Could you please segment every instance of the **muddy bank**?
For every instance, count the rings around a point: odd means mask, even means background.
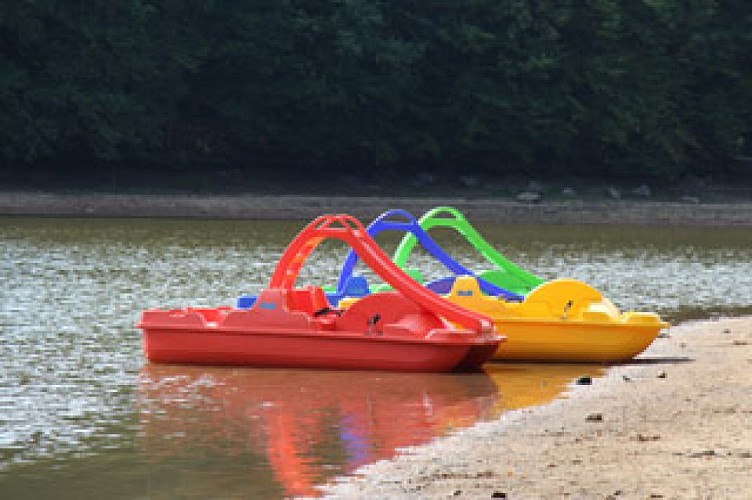
[[[606,377],[593,380],[592,385],[575,385],[569,397],[546,406],[507,413],[497,421],[484,423],[406,453],[395,459],[366,466],[357,473],[361,474],[326,489],[332,498],[574,498],[597,499],[696,498],[747,499],[752,488],[752,317],[685,324],[671,329],[668,338],[660,338],[634,363],[612,368]]]
[[[709,203],[610,200],[598,201],[543,201],[528,203],[504,199],[355,197],[351,196],[237,195],[138,195],[116,194],[64,194],[21,192],[0,192],[0,215],[11,215],[121,217],[175,217],[243,219],[309,219],[321,214],[346,212],[367,220],[390,208],[403,208],[418,214],[438,205],[451,205],[461,209],[471,221],[495,222],[573,224],[631,224],[654,225],[739,226],[752,226],[752,202]]]

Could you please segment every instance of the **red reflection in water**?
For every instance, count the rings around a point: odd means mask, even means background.
[[[579,365],[540,365],[488,364],[484,374],[406,374],[402,373],[243,369],[156,365],[146,365],[141,372],[139,407],[145,437],[144,446],[153,455],[166,457],[195,453],[198,461],[210,454],[236,461],[245,453],[260,454],[287,496],[316,496],[318,492],[315,487],[333,476],[349,473],[362,465],[393,456],[398,448],[423,444],[450,430],[469,426],[482,419],[492,418],[507,410],[547,403],[563,393],[574,378],[585,375],[596,377],[602,375],[604,368]]]
[[[291,370],[266,370],[146,365],[141,372],[139,407],[147,449],[156,453],[184,452],[186,447],[196,447],[225,455],[246,452],[246,446],[265,453],[270,467],[288,495],[317,495],[315,485],[325,481],[328,476],[351,472],[361,465],[393,456],[398,448],[422,444],[451,429],[471,425],[479,419],[492,416],[498,399],[497,387],[486,374],[412,374],[377,372],[346,372]],[[179,437],[165,441],[170,435]]]

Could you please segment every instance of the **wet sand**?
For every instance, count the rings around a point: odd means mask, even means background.
[[[686,323],[669,329],[667,338],[660,338],[633,363],[612,367],[605,377],[592,380],[592,385],[574,385],[568,397],[545,406],[505,413],[498,421],[482,423],[422,447],[407,450],[393,460],[371,464],[358,471],[358,476],[346,478],[324,490],[333,498],[526,498],[638,499],[655,498],[752,499],[752,317]]]

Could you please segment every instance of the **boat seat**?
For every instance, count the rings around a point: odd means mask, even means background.
[[[255,303],[258,298],[254,295],[242,295],[237,297],[236,304],[236,309],[250,309]]]
[[[342,299],[350,297],[361,298],[370,295],[371,291],[367,280],[364,276],[354,275],[348,278],[345,282],[342,292],[335,292],[325,293],[326,297],[331,304],[336,307]]]
[[[299,311],[291,310],[290,305],[291,299],[289,290],[275,288],[262,290],[251,309],[235,309],[229,312],[222,323],[222,326],[231,327],[257,332],[266,328],[300,329],[305,332],[311,330],[311,315]]]
[[[363,297],[370,294],[370,289],[367,280],[364,276],[352,276],[347,279],[344,288],[343,295],[349,297]]]
[[[292,290],[289,297],[289,305],[290,309],[304,312],[313,315],[318,312],[330,309],[330,304],[322,288],[308,285],[302,288]]]
[[[457,276],[450,276],[448,277],[440,278],[427,283],[426,282],[424,286],[435,293],[443,295],[451,293],[456,277]]]

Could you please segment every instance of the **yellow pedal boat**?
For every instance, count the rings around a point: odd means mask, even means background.
[[[496,330],[506,336],[508,340],[500,346],[493,359],[504,360],[613,363],[630,360],[648,347],[663,329],[670,326],[656,314],[649,312],[622,312],[596,289],[580,281],[569,279],[558,279],[546,282],[533,289],[522,302],[509,302],[482,294],[475,277],[459,276],[446,299],[473,311],[487,315],[492,318]]]

